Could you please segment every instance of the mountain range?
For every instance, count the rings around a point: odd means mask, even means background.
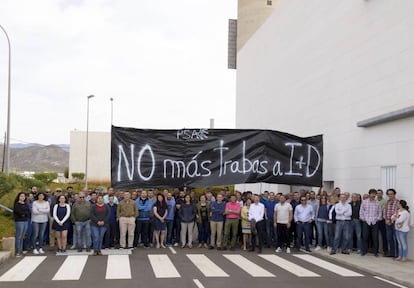
[[[55,145],[57,144],[47,145],[35,144],[29,143],[31,144],[10,144],[10,160],[9,171],[19,173],[26,171],[41,172],[64,172],[69,166],[69,145],[65,144]],[[1,169],[3,166],[3,158],[4,146],[0,144],[0,159]]]

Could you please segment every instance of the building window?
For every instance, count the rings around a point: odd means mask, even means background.
[[[381,178],[382,186],[381,186],[384,192],[388,189],[391,188],[397,189],[396,188],[396,166],[383,166],[385,167],[381,167]]]

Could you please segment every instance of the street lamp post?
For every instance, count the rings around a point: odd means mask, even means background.
[[[88,187],[88,148],[89,124],[89,100],[94,97],[94,95],[91,95],[87,96],[87,119],[86,136],[86,145],[85,170],[85,189],[89,188]]]
[[[113,98],[112,97],[110,98],[111,104],[111,128],[113,124]]]
[[[6,36],[8,43],[9,52],[8,57],[8,101],[7,116],[6,145],[5,154],[6,154],[4,158],[6,163],[5,164],[5,175],[9,175],[10,153],[10,118],[11,96],[11,46],[9,37],[5,29],[0,25],[1,30],[3,31]]]

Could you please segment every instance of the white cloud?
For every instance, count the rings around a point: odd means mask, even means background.
[[[217,128],[233,128],[235,115],[235,71],[227,69],[227,20],[236,16],[237,0],[206,0],[202,1],[186,0],[169,1],[165,0],[91,1],[29,1],[0,1],[0,23],[8,32],[12,42],[12,108],[11,137],[30,142],[47,143],[69,143],[69,131],[75,128],[82,130],[86,127],[86,96],[92,94],[97,96],[90,101],[90,130],[109,131],[110,123],[110,97],[114,98],[114,125],[149,128],[207,127],[211,118],[215,118]],[[0,134],[6,129],[7,63],[7,47],[4,35],[0,35]]]

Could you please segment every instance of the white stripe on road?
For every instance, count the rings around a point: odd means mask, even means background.
[[[180,275],[171,261],[167,255],[153,254],[152,255],[148,255],[149,260],[156,278],[177,278],[181,277]]]
[[[13,281],[23,281],[42,263],[46,258],[46,256],[27,256],[22,259],[22,260],[0,277],[0,282]]]
[[[107,266],[106,271],[106,275],[105,279],[131,279],[131,271],[129,257],[128,255],[108,255]]]
[[[203,254],[187,254],[187,256],[199,270],[203,273],[205,277],[229,277],[229,275],[225,272],[218,266],[212,261]]]
[[[240,255],[228,254],[223,256],[232,262],[243,270],[249,274],[254,277],[275,277],[275,275],[262,268],[244,257]]]
[[[178,254],[177,253],[173,247],[169,247],[170,251],[174,254]]]
[[[205,288],[203,284],[197,279],[193,279],[194,284],[195,283],[198,288]]]
[[[312,264],[320,267],[324,269],[332,272],[341,276],[348,277],[361,277],[365,276],[361,274],[342,267],[329,262],[310,255],[302,254],[295,254],[294,256]]]
[[[67,257],[56,273],[52,280],[79,280],[81,276],[83,270],[88,258],[88,255],[81,255],[77,256],[67,256]]]
[[[409,288],[406,286],[404,286],[400,284],[394,282],[380,277],[379,276],[375,276],[373,277],[384,282],[388,283],[397,287],[404,288]]]
[[[266,260],[295,275],[299,277],[320,277],[320,275],[315,273],[300,266],[292,262],[286,260],[278,256],[270,254],[267,255],[258,255],[261,257]]]

